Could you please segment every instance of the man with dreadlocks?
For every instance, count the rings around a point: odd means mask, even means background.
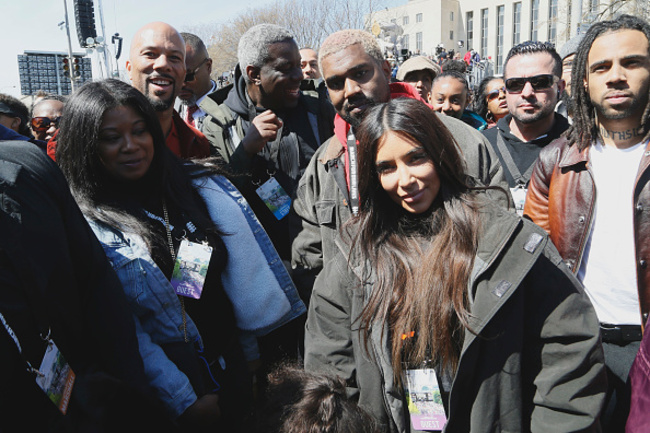
[[[572,126],[565,138],[560,138],[542,150],[532,175],[525,205],[524,214],[548,231],[564,260],[582,282],[591,299],[601,323],[601,332],[609,380],[608,403],[602,417],[603,431],[622,432],[629,407],[629,392],[625,388],[630,367],[638,350],[643,326],[647,320],[650,309],[650,149],[647,142],[650,136],[649,103],[650,73],[650,24],[635,17],[624,15],[613,21],[598,22],[588,30],[578,49],[573,68],[572,87],[576,105]]]

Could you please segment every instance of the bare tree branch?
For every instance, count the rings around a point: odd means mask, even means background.
[[[254,9],[249,8],[230,21],[222,24],[205,24],[188,27],[182,30],[197,34],[207,45],[210,56],[213,60],[213,68],[215,75],[233,70],[237,62],[237,47],[239,39],[250,27],[262,23],[273,23],[288,28],[294,35],[299,46],[309,46],[316,50],[328,35],[338,30],[351,28],[362,29],[369,29],[372,24],[373,12],[382,7],[383,2],[376,0],[340,0],[325,2],[321,0],[278,0],[268,6]]]

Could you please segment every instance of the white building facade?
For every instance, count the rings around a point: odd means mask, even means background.
[[[647,7],[647,0],[463,0],[409,0],[406,4],[374,13],[371,21],[383,24],[395,24],[401,26],[403,32],[396,44],[414,54],[434,56],[436,47],[441,44],[449,51],[454,50],[462,55],[470,49],[476,50],[484,60],[489,57],[495,74],[502,74],[503,61],[511,47],[527,40],[549,41],[555,44],[558,49],[573,36],[586,30],[589,24],[598,19],[609,19],[616,13],[628,12],[638,14],[639,5]]]

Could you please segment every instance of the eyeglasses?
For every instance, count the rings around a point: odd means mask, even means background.
[[[500,87],[502,88],[495,89],[486,94],[486,100],[489,102],[499,97],[501,93],[505,94],[506,90],[505,87]]]
[[[522,92],[527,82],[529,82],[533,88],[534,91],[537,92],[548,89],[559,81],[559,77],[549,74],[535,75],[537,76],[510,78],[505,81],[505,88],[510,93],[518,93]]]
[[[185,77],[184,82],[189,82],[194,81],[196,74],[200,68],[203,64],[210,60],[209,58],[205,58],[194,70],[187,72]]]
[[[52,124],[57,128],[62,117],[57,117],[53,119],[46,117],[33,117],[31,120],[31,125],[33,130],[41,132],[46,131]]]

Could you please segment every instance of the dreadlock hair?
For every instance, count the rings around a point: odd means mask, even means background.
[[[570,143],[576,143],[580,151],[587,148],[600,134],[595,117],[595,110],[584,84],[587,78],[588,56],[594,41],[603,34],[625,30],[637,30],[643,33],[650,43],[650,24],[639,18],[629,15],[622,15],[614,20],[598,22],[592,25],[586,33],[577,50],[573,63],[571,80],[572,84],[572,94],[574,101],[573,123],[567,134]],[[641,118],[641,124],[646,126],[646,133],[643,140],[650,138],[650,97]]]

